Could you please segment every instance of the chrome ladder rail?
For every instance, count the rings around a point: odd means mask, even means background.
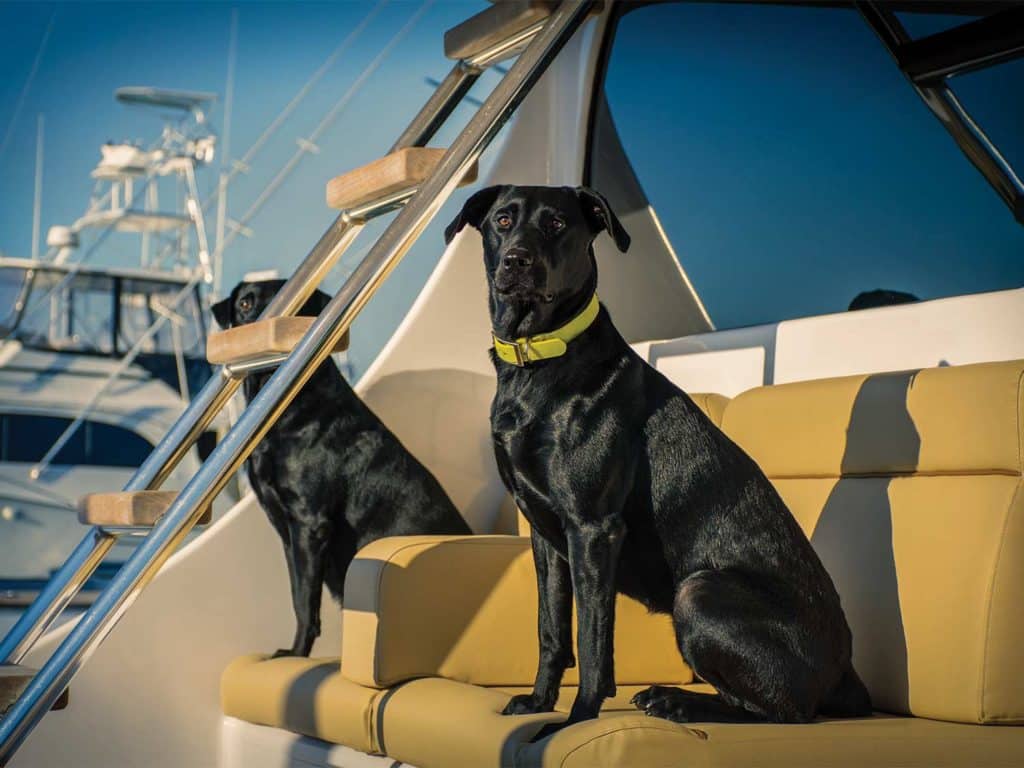
[[[6,763],[140,593],[316,369],[325,360],[368,301],[433,218],[469,167],[476,161],[586,17],[594,2],[565,0],[544,21],[456,64],[394,146],[422,146],[452,111],[482,70],[529,40],[529,44],[456,139],[429,177],[415,192],[276,372],[107,586],[72,629],[0,721],[0,766]],[[230,366],[224,366],[202,390],[125,487],[129,491],[157,488],[241,383]],[[87,536],[3,642],[1,660],[24,654],[34,641],[77,591],[98,559],[96,553],[109,548],[112,538],[104,531],[93,531]],[[295,314],[351,242],[364,222],[342,212],[265,311],[263,317]]]

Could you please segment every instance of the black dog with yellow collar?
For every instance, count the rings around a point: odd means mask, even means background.
[[[497,186],[475,193],[445,232],[449,242],[467,223],[482,232],[498,383],[491,414],[493,441],[501,477],[531,525],[539,592],[540,661],[533,693],[513,696],[504,714],[552,711],[565,669],[574,664],[571,615],[574,596],[578,614],[579,689],[567,723],[596,717],[604,699],[614,694],[613,637],[615,591],[635,597],[653,611],[671,614],[682,656],[697,675],[717,688],[717,696],[655,686],[635,696],[634,703],[648,714],[675,720],[808,722],[817,715],[857,716],[871,713],[869,696],[851,664],[851,634],[830,576],[774,488],[754,462],[704,415],[691,399],[633,352],[596,299],[597,269],[591,242],[604,230],[624,252],[631,240],[604,199],[589,189]]]

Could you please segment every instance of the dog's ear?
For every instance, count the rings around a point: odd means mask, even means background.
[[[214,317],[219,326],[225,330],[229,329],[231,325],[235,295],[234,290],[230,295],[210,307]]]
[[[307,300],[298,314],[302,316],[318,316],[332,299],[330,295],[318,289],[317,289]]]
[[[630,246],[631,238],[625,230],[603,195],[587,187],[577,187],[575,190],[585,216],[594,228],[595,233],[605,230],[609,232],[620,252],[626,252]]]
[[[468,198],[459,214],[445,229],[445,243],[449,244],[458,232],[462,230],[467,224],[479,229],[484,217],[493,205],[498,196],[506,188],[503,184],[486,188],[477,192]]]

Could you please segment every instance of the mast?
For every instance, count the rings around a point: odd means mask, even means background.
[[[35,171],[34,194],[32,239],[31,258],[39,259],[41,216],[42,180],[44,152],[44,115],[39,113],[37,119],[37,138]]]
[[[227,202],[227,192],[230,152],[231,119],[233,104],[233,96],[237,50],[238,8],[232,8],[229,37],[228,62],[225,90],[225,98],[222,151],[218,187],[218,199],[216,223],[216,236],[213,254],[213,283],[212,290],[214,300],[220,298],[222,287],[223,242],[225,233]]]

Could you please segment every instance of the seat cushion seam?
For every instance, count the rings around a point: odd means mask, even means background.
[[[979,715],[982,722],[986,720],[986,684],[989,658],[990,638],[993,609],[993,602],[999,569],[1005,544],[1006,532],[1009,526],[1023,483],[1018,483],[1005,515],[1001,532],[990,584],[987,593],[987,612],[983,637],[983,647],[979,686]],[[1022,437],[1021,411],[1024,406],[1024,398],[1022,398],[1022,383],[1024,383],[1024,370],[1018,374],[1017,382],[1016,423],[1018,443],[1018,466],[1022,467],[1021,445]]]
[[[985,693],[989,656],[990,637],[993,612],[994,595],[998,577],[999,568],[1006,542],[1006,533],[1018,501],[1024,481],[1017,485],[1005,514],[998,545],[995,562],[992,571],[992,576],[987,593],[987,612],[983,637],[984,644],[982,654],[982,660],[980,672],[979,697],[979,714],[983,723],[986,717],[985,702]]]
[[[680,727],[677,729],[656,727],[644,724],[645,725],[634,725],[617,729],[596,735],[579,744],[563,756],[559,763],[560,766],[565,766],[567,761],[574,753],[600,739],[613,735],[629,731],[640,730],[649,730],[670,733],[684,733],[689,737],[703,741],[708,739],[698,736],[696,730],[686,727]]]

